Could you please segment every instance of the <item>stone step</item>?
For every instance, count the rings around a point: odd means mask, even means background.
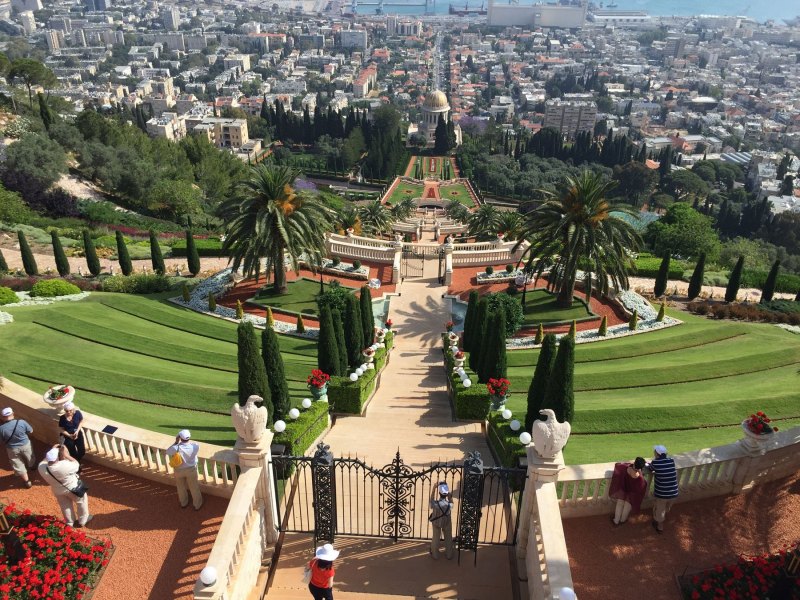
[[[334,586],[334,597],[338,600],[428,600],[437,597],[433,596],[423,596],[389,595],[369,593],[351,592],[344,592],[338,589]],[[273,587],[266,595],[267,600],[271,599],[282,600],[308,600],[309,594],[307,587],[299,588],[277,588]]]

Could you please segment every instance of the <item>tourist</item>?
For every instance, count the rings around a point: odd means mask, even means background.
[[[178,434],[173,445],[166,449],[170,465],[174,470],[178,495],[181,508],[187,507],[189,503],[189,492],[191,494],[194,510],[200,510],[203,504],[203,499],[199,485],[197,467],[197,457],[199,450],[199,445],[191,440],[191,434],[189,430],[183,429]]]
[[[678,494],[677,472],[674,460],[668,457],[666,447],[662,445],[655,445],[654,450],[654,459],[645,466],[654,474],[654,501],[652,525],[659,534],[663,533],[663,527],[666,516]]]
[[[612,522],[616,526],[626,522],[630,514],[637,514],[647,489],[647,483],[642,475],[642,470],[647,462],[641,457],[637,457],[633,463],[616,463],[609,490],[609,497],[616,500],[615,513],[611,518]]]
[[[36,463],[29,435],[34,429],[24,420],[15,418],[13,408],[7,407],[2,409],[1,416],[2,424],[0,424],[0,439],[5,446],[13,472],[22,479],[26,488],[32,487],[27,471],[35,468]]]
[[[72,402],[67,402],[64,406],[64,413],[59,420],[59,426],[63,443],[68,450],[71,456],[80,463],[86,451],[83,431],[82,426],[83,417],[81,412],[75,406]]]
[[[333,544],[326,544],[317,548],[315,554],[315,558],[310,561],[306,567],[306,573],[311,576],[308,586],[314,600],[333,600],[333,580],[335,572],[333,566],[333,562],[339,556],[340,551],[334,549]]]
[[[77,517],[77,527],[84,527],[93,517],[89,512],[88,496],[87,489],[80,480],[78,474],[80,466],[76,459],[72,457],[64,445],[56,445],[46,453],[45,458],[38,466],[38,471],[45,481],[50,484],[53,493],[61,509],[66,525],[73,526]]]
[[[434,492],[431,502],[432,511],[429,519],[432,526],[431,554],[434,559],[439,559],[440,545],[442,534],[444,535],[445,553],[448,560],[452,559],[454,554],[453,538],[452,533],[452,496],[448,484],[441,481],[437,486]]]

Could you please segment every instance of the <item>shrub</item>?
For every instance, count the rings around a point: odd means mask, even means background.
[[[268,327],[273,328],[275,323],[274,317],[272,312],[271,307],[268,306],[266,309],[266,316],[265,314],[266,322]]]
[[[290,398],[283,360],[280,351],[278,336],[272,328],[265,328],[262,332],[262,356],[269,385],[274,412],[274,419],[284,419],[289,411]]]
[[[217,305],[216,303],[216,299],[213,293],[209,293],[208,296],[208,311],[214,313],[216,310]]]
[[[2,286],[0,289],[0,305],[4,305],[18,302],[19,298],[14,291],[7,287]]]
[[[236,319],[241,321],[244,317],[244,312],[241,300],[237,299],[236,310]]]
[[[339,256],[335,256],[332,258],[332,262],[333,266],[337,266],[340,265],[341,261],[341,259]]]
[[[70,274],[70,266],[59,237],[57,231],[53,230],[51,233],[51,239],[57,271],[61,277],[65,277]]]
[[[663,322],[665,315],[665,304],[663,301],[660,306],[656,320],[659,322]]]
[[[157,239],[155,231],[151,229],[149,232],[149,236],[151,260],[153,270],[156,274],[163,275],[166,271],[162,253]]]
[[[38,275],[38,267],[25,235],[21,230],[17,231],[24,272],[30,276],[34,276]]]
[[[471,371],[478,372],[481,362],[481,355],[484,350],[484,342],[487,330],[488,312],[488,301],[487,297],[483,297],[478,302],[476,312],[475,321],[473,329],[475,338],[472,349],[469,355],[468,363]]]
[[[191,298],[188,286],[185,282],[182,287],[182,298],[186,303],[190,302]]]
[[[344,323],[341,312],[337,309],[331,308],[331,317],[333,324],[334,332],[336,339],[336,345],[338,353],[339,365],[339,369],[333,373],[343,376],[347,374],[348,362],[346,348],[346,340],[344,330]],[[386,341],[386,348],[389,349],[390,345]],[[390,337],[387,335],[387,340]]]
[[[633,331],[637,329],[638,323],[638,311],[634,310],[631,316],[628,324],[629,330]]]
[[[544,335],[543,327],[542,323],[539,323],[538,325],[536,334],[534,340],[534,344],[536,345],[540,345],[543,343]]]
[[[129,252],[122,233],[123,232],[117,231],[115,232],[118,260],[122,273],[126,276],[132,274],[133,268]]]
[[[227,252],[223,251],[223,244],[218,238],[209,238],[205,239],[199,238],[193,238],[195,248],[199,257],[211,257],[228,256]],[[176,240],[172,247],[172,257],[187,257],[187,239]]]
[[[187,255],[187,259],[188,269],[192,276],[195,278],[200,271],[200,259],[191,230],[187,229],[185,235],[186,235]]]
[[[490,266],[487,266],[485,269],[485,273],[488,275],[492,275],[494,272],[494,267]]]
[[[507,264],[506,267],[506,272],[510,274],[514,271],[514,265],[512,264]]]
[[[290,456],[303,456],[315,441],[328,426],[328,413],[330,405],[324,402],[314,402],[308,410],[301,410],[300,416],[295,420],[286,421],[286,429],[280,433],[276,433],[273,439],[273,444],[280,444],[286,446],[286,454]],[[280,467],[280,458],[274,456],[273,461],[276,465]]]
[[[362,264],[360,260],[354,260],[352,264],[354,270],[357,270],[361,268]]]
[[[82,234],[83,238],[84,253],[87,262],[87,266],[92,276],[97,277],[101,271],[101,265],[97,254],[95,245],[88,230],[84,229]]]
[[[706,256],[704,252],[700,256],[694,270],[690,280],[687,292],[688,299],[692,300],[698,296],[701,292],[704,279],[704,273]]]
[[[376,377],[379,370],[377,364],[375,369],[368,370],[354,382],[347,377],[331,377],[328,389],[328,398],[334,412],[352,414],[361,414],[364,405],[374,390]],[[383,356],[384,349],[380,349]],[[376,351],[376,361],[378,356]]]
[[[776,278],[774,292],[785,293],[796,293],[800,286],[800,276],[787,273],[779,273]],[[741,283],[742,287],[763,289],[768,276],[768,272],[743,269]]]
[[[163,292],[170,290],[170,280],[164,275],[139,273],[128,276],[120,275],[111,276],[106,278],[102,281],[102,290],[106,292],[137,294],[147,294]],[[184,300],[188,301],[189,292],[187,287],[184,283]]]
[[[30,294],[33,297],[53,297],[71,295],[80,293],[80,289],[73,284],[61,279],[43,279],[35,283],[31,289]]]
[[[663,259],[648,253],[640,253],[635,261],[635,272],[638,277],[656,278],[663,262]],[[673,279],[677,280],[681,279],[683,275],[684,265],[683,261],[670,261],[670,266],[668,270],[668,279]]]
[[[781,261],[777,259],[773,264],[762,289],[762,295],[760,301],[761,303],[770,302],[772,299],[774,294]]]
[[[489,425],[487,435],[489,444],[502,465],[506,467],[517,467],[519,463],[518,458],[521,456],[525,456],[526,452],[519,439],[520,430],[516,432],[511,429],[508,421],[502,418],[502,415],[498,413],[489,413],[488,418]]]
[[[2,250],[0,250],[0,273],[7,273],[9,269],[6,261],[2,252]]]
[[[305,327],[302,315],[298,314],[297,318],[296,327],[296,332],[301,334],[306,332]]]
[[[654,296],[658,298],[664,295],[667,286],[668,280],[670,261],[670,255],[666,254],[662,260],[655,280],[654,291]]]
[[[490,312],[495,311],[502,307],[505,314],[505,333],[506,337],[512,337],[521,327],[524,322],[524,317],[523,310],[520,299],[511,297],[506,292],[497,292],[486,296],[487,302],[487,307]]]
[[[273,411],[270,390],[263,360],[259,352],[255,330],[252,324],[248,321],[243,321],[238,324],[237,333],[238,385],[238,397],[240,405],[244,405],[248,397],[252,395],[261,396],[264,400],[264,405],[272,415]]]
[[[737,261],[730,275],[726,289],[725,296],[725,302],[735,302],[740,287],[744,261],[744,256],[740,256]]]
[[[473,384],[470,388],[464,388],[459,378],[453,374],[450,375],[454,394],[453,402],[457,419],[468,420],[485,420],[489,414],[491,402],[486,387]]]
[[[607,316],[604,315],[601,320],[601,323],[597,334],[604,337],[607,336],[608,323],[607,322]]]
[[[571,323],[570,328],[568,332],[568,336],[573,339],[575,339],[577,331],[577,329],[576,320],[573,319]]]
[[[320,310],[324,305],[337,310],[344,314],[348,296],[352,295],[348,288],[344,287],[337,281],[333,279],[323,293],[317,297],[317,303]]]

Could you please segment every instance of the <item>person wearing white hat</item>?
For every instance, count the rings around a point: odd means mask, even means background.
[[[5,447],[13,472],[22,479],[26,488],[32,487],[27,471],[35,468],[36,463],[29,435],[34,430],[24,419],[16,419],[12,408],[6,406],[0,413],[0,441]]]
[[[183,429],[177,435],[174,444],[166,450],[170,466],[174,469],[177,491],[181,508],[187,507],[189,503],[189,495],[190,493],[194,510],[200,510],[203,504],[203,499],[198,480],[197,463],[197,456],[199,452],[199,445],[191,440],[191,432],[187,429]]]
[[[82,459],[86,452],[84,437],[82,426],[83,417],[81,412],[71,401],[63,405],[64,413],[59,420],[60,435],[71,456],[81,463]]]
[[[332,544],[325,544],[316,549],[315,554],[315,558],[310,561],[306,567],[306,575],[310,577],[309,586],[308,586],[314,600],[333,600],[333,581],[335,570],[333,567],[333,563],[338,557],[341,551],[335,550]]]
[[[658,534],[663,533],[666,516],[679,493],[676,467],[673,459],[667,456],[667,448],[663,445],[659,444],[654,446],[654,459],[645,466],[653,473],[654,482],[653,491],[654,500],[652,525]]]
[[[434,559],[438,559],[440,552],[440,543],[443,535],[445,547],[445,555],[448,560],[452,559],[454,555],[454,550],[452,530],[452,510],[453,508],[452,497],[449,487],[446,482],[440,482],[436,487],[433,493],[431,504],[432,511],[429,517],[432,527],[431,554]]]
[[[89,511],[88,493],[79,478],[78,473],[80,466],[76,459],[71,456],[65,446],[60,444],[54,446],[46,453],[45,458],[38,466],[38,470],[43,479],[48,483],[61,509],[65,522],[70,526],[75,525],[77,519],[77,527],[84,527],[93,517]],[[81,494],[76,494],[76,490],[82,490]]]

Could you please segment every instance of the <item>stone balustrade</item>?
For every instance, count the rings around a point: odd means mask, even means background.
[[[172,485],[174,481],[165,450],[175,442],[175,438],[169,435],[153,432],[92,414],[81,409],[84,419],[82,423],[87,451],[86,459],[113,469],[161,483]],[[45,404],[40,394],[4,378],[0,396],[3,406],[12,406],[17,416],[29,422],[34,430],[32,437],[46,444],[58,443],[59,435],[57,410]],[[202,492],[230,499],[237,481],[239,460],[235,450],[201,442],[198,457],[198,471]],[[80,408],[79,394],[75,403]]]

